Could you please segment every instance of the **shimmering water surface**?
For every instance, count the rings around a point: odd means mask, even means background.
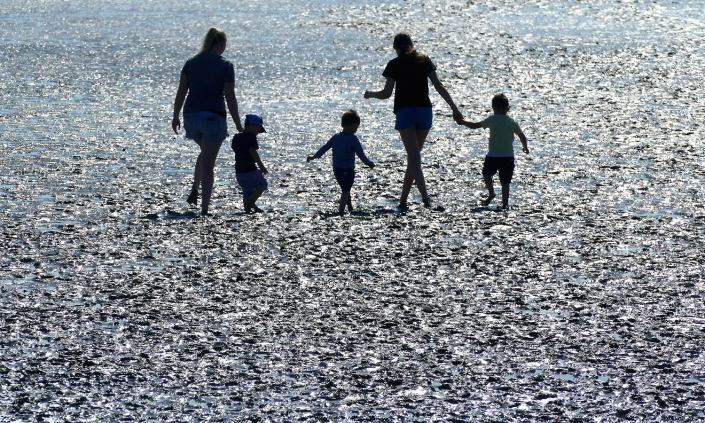
[[[26,1],[2,2],[0,18],[0,240],[0,420],[293,421],[697,421],[705,419],[705,336],[704,227],[705,9],[701,1],[309,1]],[[383,65],[392,58],[391,36],[407,30],[439,66],[438,73],[465,114],[475,121],[489,115],[491,95],[505,91],[530,141],[531,155],[519,157],[508,212],[478,205],[485,192],[480,174],[487,134],[456,126],[440,97],[434,93],[435,124],[423,155],[430,192],[445,212],[423,210],[415,196],[408,214],[394,213],[406,157],[393,126],[392,101],[364,101],[362,91],[381,88]],[[200,218],[185,203],[196,153],[194,144],[172,135],[169,124],[180,69],[210,25],[223,27],[230,38],[225,56],[234,61],[241,112],[263,113],[269,133],[261,138],[261,154],[271,173],[261,215],[243,216],[230,151],[224,144],[218,164],[212,217]],[[377,169],[361,169],[352,194],[358,211],[345,217],[332,216],[338,192],[327,158],[307,165],[304,158],[338,130],[340,114],[351,107],[363,115],[359,136]]]

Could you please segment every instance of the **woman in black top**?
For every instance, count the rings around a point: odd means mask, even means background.
[[[388,99],[393,94],[396,83],[394,110],[396,117],[396,123],[395,127],[399,132],[407,153],[408,160],[399,207],[403,209],[407,208],[407,199],[415,179],[425,207],[431,206],[421,165],[421,157],[420,152],[431,128],[432,122],[432,113],[427,80],[430,79],[436,90],[452,109],[454,118],[462,118],[462,115],[436,74],[436,67],[428,57],[415,51],[410,35],[403,33],[395,35],[393,46],[398,57],[390,61],[383,72],[386,82],[384,89],[380,91],[365,91],[364,98]]]
[[[220,29],[213,27],[208,30],[203,42],[201,52],[187,61],[182,70],[175,100],[172,127],[177,135],[181,125],[179,117],[182,107],[184,114],[184,127],[187,139],[192,139],[198,144],[200,151],[194,171],[194,178],[191,192],[187,200],[189,204],[197,204],[199,184],[202,186],[202,213],[207,216],[214,183],[214,166],[222,143],[227,136],[226,104],[238,131],[243,131],[239,115],[237,101],[234,90],[234,65],[222,56],[226,48],[227,40],[226,34]]]

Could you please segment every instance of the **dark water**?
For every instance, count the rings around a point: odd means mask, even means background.
[[[234,421],[699,421],[705,419],[705,399],[704,162],[705,13],[701,1],[504,1],[347,2],[332,1],[223,2],[33,1],[4,3],[0,21],[0,242],[0,420],[7,421]],[[430,54],[451,94],[471,120],[486,117],[493,93],[505,91],[529,140],[531,155],[518,157],[509,211],[479,205],[485,193],[480,173],[487,135],[456,126],[440,96],[433,94],[436,121],[423,156],[430,192],[445,212],[425,211],[415,196],[408,214],[395,213],[405,159],[393,122],[391,101],[365,101],[361,92],[382,87],[382,67],[392,57],[391,36],[402,29],[412,33],[420,51]],[[225,145],[219,158],[212,217],[200,218],[185,203],[196,153],[193,144],[172,135],[169,124],[179,71],[210,25],[223,27],[230,38],[225,56],[234,61],[241,112],[262,112],[270,132],[261,139],[261,155],[271,172],[262,215],[243,216],[230,152]],[[361,169],[352,194],[358,213],[333,217],[338,191],[327,159],[306,165],[304,158],[339,130],[339,116],[350,107],[363,115],[359,135],[376,169]]]

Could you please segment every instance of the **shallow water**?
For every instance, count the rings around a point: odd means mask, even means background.
[[[703,180],[705,11],[700,2],[440,1],[412,2],[264,1],[255,5],[236,2],[86,2],[33,1],[4,4],[0,22],[0,214],[4,255],[0,259],[0,415],[3,420],[171,420],[604,421],[634,420],[695,421],[705,418],[703,235],[705,223]],[[508,212],[478,205],[485,194],[480,174],[486,134],[456,126],[440,97],[434,93],[435,123],[423,155],[430,192],[445,212],[424,211],[416,196],[408,213],[394,213],[405,159],[388,102],[363,100],[362,91],[382,88],[382,67],[392,56],[391,35],[406,29],[439,66],[438,73],[465,114],[477,121],[488,114],[491,95],[503,90],[530,141],[531,155],[519,157]],[[271,172],[262,215],[242,216],[232,154],[225,144],[219,160],[212,218],[200,218],[185,203],[196,153],[193,144],[173,135],[168,124],[180,69],[210,25],[222,26],[230,36],[226,56],[235,62],[240,111],[263,113],[269,133],[261,138],[261,155]],[[358,212],[342,218],[333,216],[338,193],[327,158],[307,165],[304,159],[338,130],[340,114],[351,107],[363,115],[359,135],[376,169],[360,168],[353,195]]]

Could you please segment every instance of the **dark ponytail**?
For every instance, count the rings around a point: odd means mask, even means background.
[[[393,47],[399,51],[399,57],[407,57],[411,58],[420,63],[427,60],[427,56],[419,53],[414,49],[414,45],[412,40],[409,34],[405,33],[398,33],[394,38]]]

